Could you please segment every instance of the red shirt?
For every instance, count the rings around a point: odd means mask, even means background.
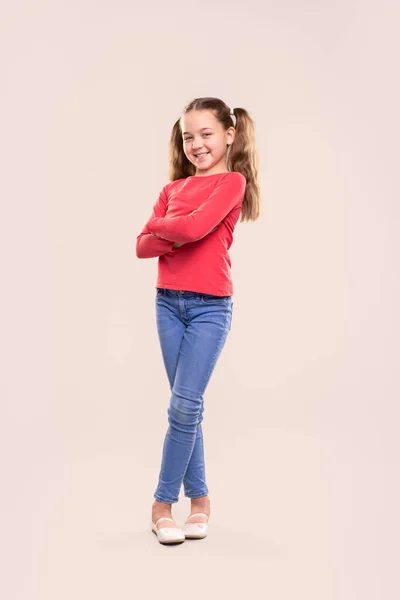
[[[233,285],[231,277],[231,261],[228,251],[233,241],[233,232],[239,218],[246,187],[246,178],[240,172],[228,172],[204,176],[191,176],[168,183],[162,189],[149,219],[141,232],[137,237],[136,252],[138,258],[149,258],[158,256],[158,275],[156,287],[199,292],[222,296],[233,295]],[[186,242],[180,247],[172,250],[173,242]]]

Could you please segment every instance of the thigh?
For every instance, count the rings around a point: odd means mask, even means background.
[[[167,375],[171,391],[172,391],[176,373],[180,349],[186,327],[180,318],[178,312],[171,301],[163,295],[157,294],[156,299],[156,319],[157,329],[163,360]]]
[[[202,304],[194,307],[191,319],[184,332],[179,352],[175,377],[173,387],[174,394],[191,399],[201,401],[222,350],[225,344],[229,331],[231,319],[231,302],[227,301],[223,304],[216,306]]]

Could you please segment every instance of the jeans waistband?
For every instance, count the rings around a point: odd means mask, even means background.
[[[191,291],[185,290],[178,290],[167,288],[156,288],[162,293],[167,293],[175,295],[195,296],[201,294],[200,292]]]
[[[200,296],[213,296],[213,294],[184,290],[177,290],[169,288],[157,288],[159,287],[155,288],[162,294],[166,294],[167,293],[172,295],[189,297]],[[220,296],[221,298],[224,296]]]

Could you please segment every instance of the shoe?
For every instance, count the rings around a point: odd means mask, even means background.
[[[163,544],[176,543],[185,542],[185,534],[181,528],[169,527],[164,527],[158,528],[157,526],[160,520],[169,520],[174,522],[174,519],[167,517],[159,517],[156,522],[152,522],[152,530],[157,536],[159,542]]]
[[[201,539],[206,537],[208,533],[208,523],[206,522],[190,522],[189,523],[187,519],[183,527],[183,531],[186,538],[195,539]],[[202,515],[206,516],[208,521],[209,517],[206,513],[201,512],[197,513],[194,513],[189,516],[188,519],[196,515]]]

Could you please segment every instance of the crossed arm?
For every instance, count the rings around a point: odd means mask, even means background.
[[[148,232],[147,227],[145,227],[137,238],[136,251],[138,258],[147,258],[156,257],[183,246],[186,242],[173,242],[162,238],[156,234]],[[212,231],[218,228],[216,226]]]
[[[171,217],[167,215],[163,216],[152,216],[147,224],[149,231],[161,237],[166,240],[177,242],[193,242],[203,238],[210,233],[243,198],[246,182],[245,177],[240,173],[227,173],[227,177],[222,177],[204,202],[196,209],[187,215]]]
[[[188,215],[171,217],[167,215],[167,198],[165,186],[162,190],[149,219],[142,231],[137,237],[136,252],[138,258],[148,258],[162,255],[181,246],[185,243],[197,241],[215,230],[228,213],[243,199],[246,182],[245,177],[240,173],[229,173],[226,177],[222,177],[205,201],[195,210]]]
[[[175,241],[172,247],[172,249],[175,249],[180,247],[187,243],[188,242],[179,242]],[[160,237],[153,233],[151,235],[158,239],[162,240],[163,238]],[[212,229],[210,233],[211,233],[217,229],[218,225]]]

